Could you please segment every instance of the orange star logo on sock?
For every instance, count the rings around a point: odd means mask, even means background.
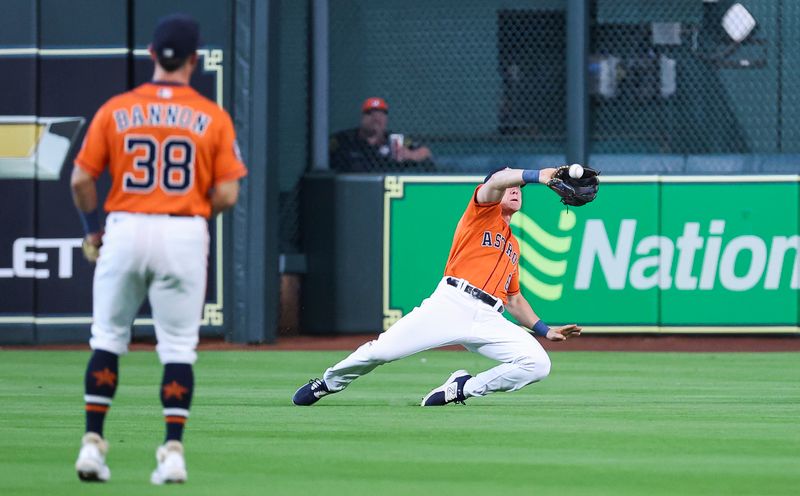
[[[188,389],[173,380],[172,382],[163,386],[163,390],[165,399],[174,398],[179,400],[183,400],[183,395],[188,393]]]
[[[102,387],[100,386],[107,385],[113,387],[115,386],[117,375],[108,368],[104,368],[103,370],[97,371],[92,372],[92,376],[95,378],[97,387]]]

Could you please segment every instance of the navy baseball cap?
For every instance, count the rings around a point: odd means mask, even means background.
[[[491,169],[484,179],[482,184],[485,184],[494,174],[498,172],[510,168],[507,166],[498,166],[500,167],[495,167]],[[521,184],[521,188],[525,186],[525,184]]]
[[[158,59],[184,60],[197,50],[199,43],[199,25],[191,16],[184,14],[173,14],[162,18],[158,21],[153,35],[152,48]]]

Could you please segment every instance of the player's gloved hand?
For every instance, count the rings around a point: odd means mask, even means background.
[[[581,206],[594,200],[597,195],[599,186],[598,176],[600,172],[594,169],[587,167],[583,167],[583,175],[579,178],[574,178],[569,175],[570,166],[565,165],[556,169],[552,176],[546,184],[551,189],[561,197],[561,202],[567,205],[577,206]]]
[[[571,324],[563,326],[550,328],[551,329],[547,332],[546,339],[553,341],[562,341],[567,339],[573,337],[579,336],[582,329],[581,327],[575,324]]]
[[[95,263],[99,257],[100,253],[100,248],[102,245],[102,241],[103,231],[95,233],[90,233],[85,236],[82,242],[82,250],[85,259],[91,263]]]

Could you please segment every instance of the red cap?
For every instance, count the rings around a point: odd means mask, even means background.
[[[383,98],[377,97],[370,97],[365,100],[362,105],[362,113],[366,113],[375,110],[380,110],[388,113],[388,106]]]

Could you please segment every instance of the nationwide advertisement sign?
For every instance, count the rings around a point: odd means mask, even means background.
[[[580,323],[590,332],[800,333],[800,229],[797,222],[800,205],[800,181],[798,176],[749,177],[603,176],[597,201],[583,207],[566,209],[546,186],[530,185],[523,190],[523,209],[512,218],[512,229],[521,244],[520,281],[523,293],[539,316],[549,323]],[[481,177],[399,177],[386,177],[384,244],[384,328],[390,325],[430,294],[442,276],[454,230]]]

